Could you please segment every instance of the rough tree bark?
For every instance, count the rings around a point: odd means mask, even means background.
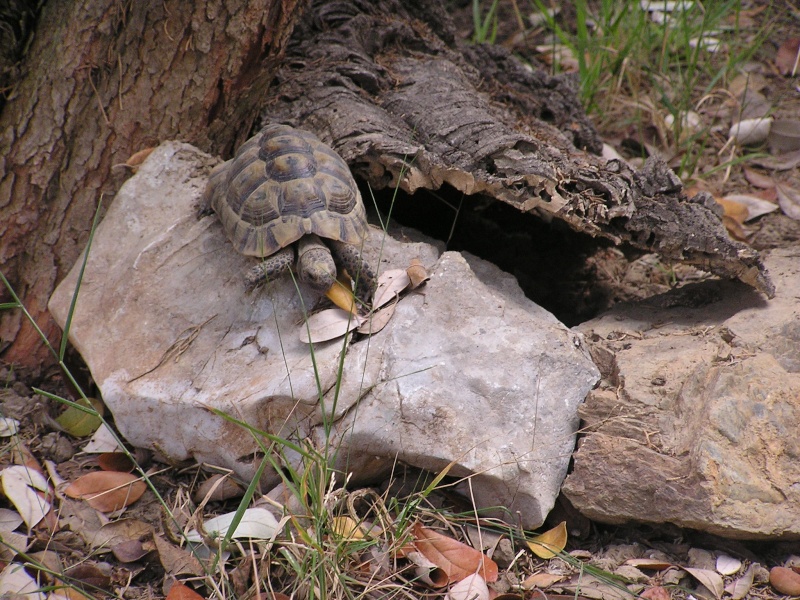
[[[708,193],[687,199],[679,179],[661,162],[652,159],[638,172],[620,160],[606,161],[579,148],[599,152],[600,142],[577,102],[570,80],[528,69],[501,47],[458,43],[450,18],[438,1],[384,0],[376,5],[365,0],[314,1],[309,17],[296,29],[270,95],[265,117],[311,128],[336,147],[358,175],[377,188],[398,185],[410,193],[420,188],[437,189],[446,184],[466,194],[483,194],[549,220],[561,220],[575,230],[660,254],[667,259],[688,263],[724,277],[738,278],[771,296],[775,292],[756,251],[730,239],[722,225],[717,205]]]
[[[56,337],[55,326],[46,311],[47,299],[85,246],[92,218],[101,197],[106,206],[128,173],[126,168],[115,168],[136,152],[167,139],[182,139],[214,153],[228,153],[248,135],[293,26],[305,3],[301,0],[210,0],[194,4],[173,0],[122,3],[115,0],[51,0],[44,6],[33,43],[23,66],[25,73],[0,116],[0,267],[51,341]],[[0,313],[0,348],[6,361],[33,368],[48,357],[37,335],[17,310]]]

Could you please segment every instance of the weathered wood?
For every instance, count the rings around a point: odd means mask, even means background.
[[[599,138],[579,107],[570,78],[553,77],[524,67],[504,49],[487,45],[471,46],[457,43],[450,19],[437,1],[388,0],[372,6],[358,0],[317,1],[291,40],[264,118],[280,120],[314,130],[343,155],[353,168],[375,188],[398,186],[411,193],[420,188],[435,190],[447,184],[466,194],[484,194],[545,218],[562,220],[575,230],[662,254],[667,259],[693,264],[721,276],[740,279],[771,296],[774,291],[756,251],[729,238],[709,196],[686,197],[679,179],[662,163],[653,159],[637,172],[620,160],[607,161],[576,148],[600,151]]]
[[[0,116],[0,267],[51,340],[57,335],[46,309],[47,299],[85,246],[93,215],[101,197],[106,206],[129,171],[118,167],[135,152],[166,139],[182,139],[214,153],[227,153],[247,137],[294,22],[304,4],[301,0],[248,0],[187,3],[176,0],[124,3],[112,0],[79,0],[67,2],[50,1],[43,8],[37,32],[24,66],[25,74]],[[47,355],[36,333],[17,311],[4,311],[0,317],[0,339],[5,346],[4,360],[32,367]]]

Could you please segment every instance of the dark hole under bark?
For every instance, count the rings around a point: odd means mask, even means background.
[[[614,292],[597,279],[594,269],[586,259],[599,249],[610,246],[609,242],[572,231],[558,221],[548,224],[533,215],[522,213],[512,207],[479,195],[467,196],[446,185],[435,193],[420,191],[413,195],[398,192],[392,211],[392,218],[402,225],[415,228],[427,235],[445,242],[448,250],[466,251],[492,263],[516,277],[525,295],[535,303],[550,311],[567,326],[573,326],[592,318],[609,306],[609,298]],[[388,214],[394,190],[373,192],[382,215]],[[370,190],[362,190],[365,199],[371,199]]]

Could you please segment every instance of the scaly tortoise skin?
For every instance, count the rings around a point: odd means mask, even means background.
[[[335,283],[337,265],[344,268],[356,282],[356,295],[362,302],[369,303],[376,284],[374,272],[361,256],[359,248],[369,232],[365,210],[360,194],[347,165],[334,151],[309,132],[274,123],[266,127],[240,147],[233,158],[217,166],[212,172],[203,197],[204,208],[212,208],[220,218],[224,230],[237,252],[264,259],[246,274],[248,287],[276,278],[293,265],[300,279],[319,293],[327,293]]]

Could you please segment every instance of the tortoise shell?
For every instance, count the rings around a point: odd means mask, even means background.
[[[273,124],[266,127],[240,147],[233,158],[216,167],[212,173],[206,192],[206,201],[219,216],[225,232],[237,251],[247,256],[266,257],[291,244],[308,233],[358,246],[367,236],[368,226],[363,201],[347,165],[340,156],[311,133],[284,125]]]

